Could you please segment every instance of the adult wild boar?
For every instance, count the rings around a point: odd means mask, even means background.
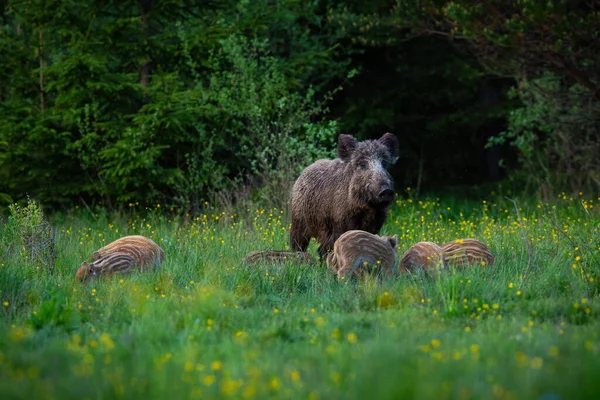
[[[391,133],[387,133],[377,140],[367,140],[360,142],[350,135],[341,134],[338,139],[338,158],[331,160],[319,160],[305,168],[293,186],[291,197],[292,223],[290,233],[291,248],[295,251],[306,251],[311,238],[316,238],[320,245],[318,250],[319,256],[323,262],[327,253],[331,251],[337,238],[345,232],[351,230],[361,230],[374,234],[378,234],[386,219],[388,207],[394,200],[392,181],[385,168],[385,164],[392,164],[397,161],[399,152],[397,138]]]

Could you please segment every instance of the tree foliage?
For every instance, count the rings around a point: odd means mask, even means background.
[[[514,173],[514,178],[527,185],[529,192],[540,186],[545,197],[565,189],[573,194],[580,191],[593,192],[600,186],[600,115],[597,108],[589,103],[590,97],[587,89],[577,84],[566,86],[563,80],[549,71],[537,79],[521,80],[518,86],[511,91],[511,95],[522,100],[522,106],[512,110],[509,116],[507,130],[492,138],[490,143],[502,143],[509,142],[520,151],[522,163],[520,170]]]
[[[565,79],[571,84],[577,83],[586,88],[596,100],[600,100],[600,85],[597,65],[600,60],[600,6],[594,1],[572,1],[564,0],[554,1],[532,0],[528,1],[474,0],[457,2],[453,1],[419,1],[420,12],[414,28],[416,32],[446,36],[466,42],[476,54],[481,63],[494,72],[525,77],[534,77],[546,72],[551,72]],[[406,2],[415,8],[412,0]]]
[[[0,123],[1,138],[9,144],[10,151],[2,161],[7,180],[3,185],[11,194],[35,193],[42,201],[68,204],[75,198],[89,199],[100,198],[109,204],[133,200],[196,207],[209,191],[225,188],[225,177],[233,178],[249,174],[269,180],[276,163],[300,165],[323,154],[318,140],[329,141],[335,132],[327,122],[321,123],[327,91],[315,92],[321,80],[310,78],[322,67],[317,61],[328,56],[328,43],[305,43],[306,32],[300,29],[297,21],[312,10],[310,6],[283,3],[267,12],[267,2],[168,2],[138,1],[88,3],[75,1],[65,2],[7,2],[3,9],[4,22],[1,45],[4,78],[13,83],[3,88]],[[280,56],[282,43],[293,47],[285,62]],[[297,28],[288,31],[285,24]]]
[[[459,184],[476,184],[501,178],[500,159],[511,169],[509,143],[519,154],[521,170],[555,190],[597,189],[596,128],[598,121],[598,54],[600,15],[594,2],[493,1],[383,0],[372,2],[318,0],[309,2],[232,0],[196,2],[186,0],[65,1],[0,1],[0,64],[0,133],[0,201],[22,200],[28,194],[53,207],[100,201],[115,208],[128,202],[159,203],[196,211],[208,198],[231,201],[248,192],[252,198],[282,204],[297,173],[316,158],[330,156],[336,134],[346,131],[364,139],[394,131],[402,145],[402,158],[393,172],[399,186],[408,185],[424,190]],[[583,170],[592,171],[590,179],[575,179]],[[567,151],[554,151],[567,143],[574,145]],[[516,87],[511,97],[506,95],[511,85]]]
[[[449,38],[475,56],[485,70],[495,75],[513,77],[517,83],[511,96],[522,101],[508,115],[508,130],[490,139],[490,144],[509,142],[519,150],[522,169],[515,176],[522,176],[521,181],[533,187],[542,186],[547,191],[567,190],[573,192],[584,190],[597,192],[600,187],[599,141],[597,128],[600,122],[600,5],[592,1],[546,1],[540,0],[518,1],[484,1],[406,0],[400,2],[397,11],[411,16],[404,26],[409,26],[413,35],[431,35]]]

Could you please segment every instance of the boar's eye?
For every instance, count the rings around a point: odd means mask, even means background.
[[[368,164],[366,160],[359,160],[357,164],[358,168],[362,170],[364,170],[368,169]]]

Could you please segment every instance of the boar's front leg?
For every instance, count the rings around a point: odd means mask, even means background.
[[[374,214],[372,227],[373,225],[373,230],[371,233],[375,234],[379,234],[379,233],[385,222],[387,217],[387,207],[383,208],[376,208]]]
[[[324,264],[328,255],[332,250],[332,246],[331,248],[328,248],[328,246],[320,245],[318,248],[319,262]]]
[[[338,239],[341,234],[337,234],[331,231],[323,231],[319,233],[318,242],[319,240],[320,245],[318,249],[319,259],[322,263],[325,262],[326,258],[329,253],[333,251],[335,241]]]
[[[290,245],[292,250],[297,251],[306,252],[311,238],[306,232],[306,230],[303,224],[293,221],[290,231]]]

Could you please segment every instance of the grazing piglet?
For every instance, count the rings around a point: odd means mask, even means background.
[[[378,234],[386,219],[388,208],[394,200],[392,181],[384,165],[396,163],[398,156],[398,141],[393,134],[387,133],[377,140],[356,141],[351,135],[341,134],[338,139],[338,158],[331,160],[320,160],[305,168],[293,187],[291,197],[291,227],[290,234],[291,248],[296,251],[306,251],[311,238],[316,238],[320,244],[318,252],[321,262],[332,249],[335,242],[343,233],[352,230],[361,230],[374,234]]]
[[[249,253],[246,257],[245,262],[247,265],[251,265],[259,263],[283,264],[286,262],[293,262],[297,264],[310,264],[314,262],[313,258],[306,252],[283,251],[269,250],[262,251],[257,251]]]
[[[160,264],[163,262],[165,255],[163,249],[158,246],[153,240],[140,235],[133,235],[123,237],[101,248],[92,254],[91,259],[93,262],[105,256],[115,252],[120,252],[129,254],[135,259],[141,271],[145,270],[154,264]]]
[[[138,269],[144,272],[154,265],[160,265],[163,261],[165,257],[164,251],[152,240],[143,236],[137,235],[123,237],[101,248],[92,254],[90,264],[83,262],[76,274],[77,278],[82,281],[102,274],[122,271],[129,272],[133,269]],[[108,257],[114,255],[116,257]]]
[[[417,243],[408,249],[403,255],[400,260],[399,267],[399,271],[403,273],[415,273],[419,270],[422,269],[430,274],[445,268],[445,264],[444,253],[441,247],[435,243],[426,241],[422,241]]]
[[[76,279],[82,282],[103,276],[109,276],[115,273],[125,274],[133,271],[138,265],[138,263],[134,257],[127,253],[123,252],[113,252],[90,263],[83,262],[76,274]]]
[[[358,277],[362,277],[368,273],[375,271],[379,275],[393,276],[395,272],[397,239],[396,235],[392,237],[375,235],[361,230],[352,230],[344,233],[335,241],[333,253],[329,253],[327,257],[327,265],[331,272],[337,275],[340,280],[350,275],[354,275]]]

